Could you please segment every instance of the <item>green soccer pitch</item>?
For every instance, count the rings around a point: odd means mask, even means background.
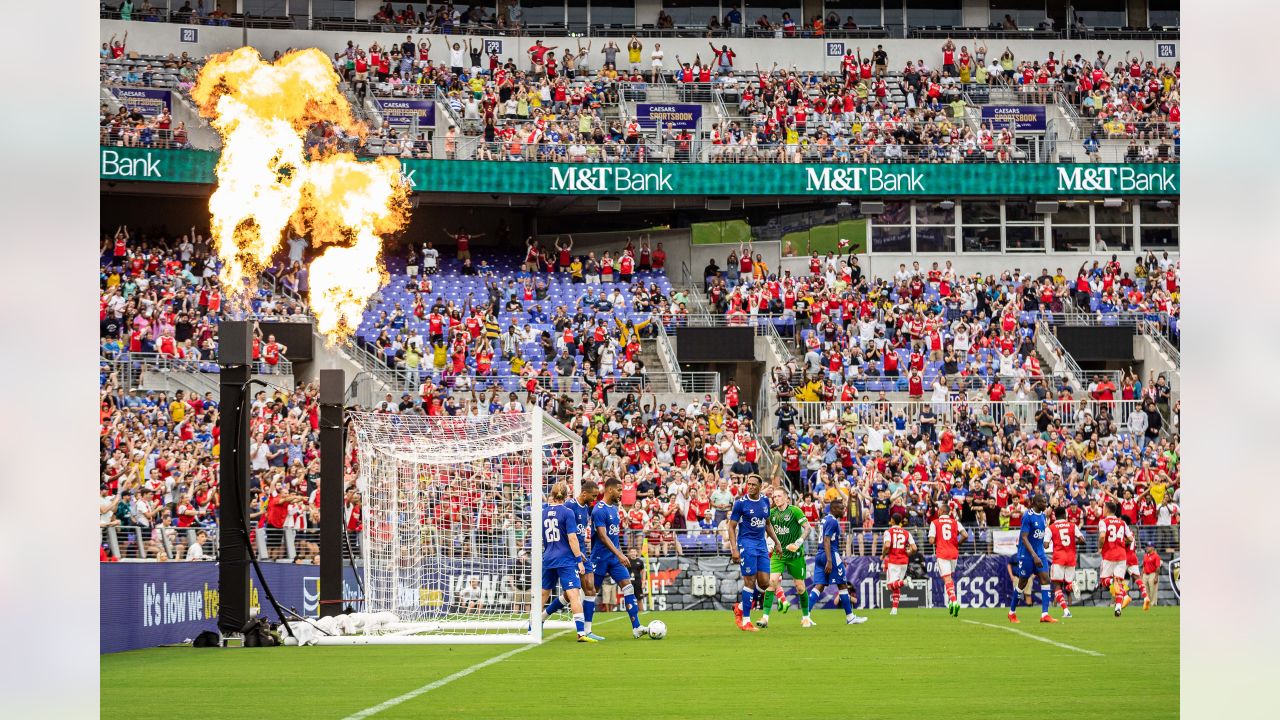
[[[101,659],[101,716],[166,720],[191,712],[222,719],[305,718],[309,719],[461,717],[597,718],[622,712],[648,718],[731,717],[778,717],[1095,718],[1136,711],[1143,719],[1179,716],[1179,609],[1159,606],[1146,613],[1135,603],[1118,619],[1105,607],[1076,607],[1073,618],[1052,626],[1038,623],[1038,608],[1021,608],[1019,625],[1008,624],[1005,609],[964,609],[956,619],[943,610],[870,611],[868,623],[847,627],[839,610],[815,611],[816,628],[801,629],[798,609],[771,615],[771,627],[754,634],[739,631],[728,611],[647,612],[641,620],[663,619],[669,629],[666,640],[633,639],[624,613],[596,613],[595,630],[608,639],[599,644],[577,644],[568,632],[537,646],[297,647],[238,649],[161,648],[104,655]]]

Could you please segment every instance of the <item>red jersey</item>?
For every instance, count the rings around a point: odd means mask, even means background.
[[[1074,567],[1077,563],[1077,550],[1078,530],[1076,525],[1067,520],[1063,519],[1052,522],[1049,527],[1049,533],[1053,547],[1052,558],[1052,564],[1069,567]]]
[[[909,533],[903,528],[895,526],[886,530],[883,539],[884,546],[888,551],[886,559],[886,564],[901,565],[908,563],[908,549],[913,542]]]
[[[1101,559],[1114,562],[1126,561],[1127,557],[1127,548],[1133,536],[1129,526],[1119,517],[1109,516],[1103,518],[1098,525]]]
[[[930,525],[929,537],[935,546],[935,554],[937,558],[952,560],[958,559],[958,543],[962,525],[953,517],[948,515],[935,518]]]

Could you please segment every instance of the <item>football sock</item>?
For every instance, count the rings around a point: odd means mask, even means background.
[[[956,602],[955,586],[951,575],[947,575],[943,577],[944,585],[948,602],[952,603]]]
[[[892,607],[896,609],[899,605],[900,597],[901,592],[900,591],[901,583],[895,583],[892,592]]]
[[[765,594],[763,605],[763,612],[765,616],[768,616],[774,603],[774,594],[770,592]]]
[[[1047,585],[1041,587],[1041,599],[1042,615],[1047,615],[1048,613],[1051,602],[1051,592],[1049,586]]]
[[[597,595],[583,596],[583,612],[586,631],[591,632],[591,625],[595,610]]]
[[[635,628],[640,628],[639,611],[639,607],[635,595],[634,585],[628,584],[622,588],[621,592],[623,596],[624,603],[627,613],[630,618],[632,627]]]
[[[1056,592],[1055,601],[1064,611],[1067,607],[1067,603],[1065,595],[1061,588]]]
[[[562,596],[558,595],[553,597],[545,609],[544,614],[544,619],[565,607],[565,603]]]
[[[800,607],[804,616],[809,616],[810,612],[810,596],[808,591],[796,593]]]
[[[809,607],[814,609],[818,604],[821,596],[819,590],[815,589],[811,589],[806,593]]]
[[[1138,588],[1144,601],[1149,599],[1148,593],[1144,582],[1139,578],[1136,582]]]
[[[585,621],[582,613],[573,613],[573,619],[578,636],[585,634]]]
[[[778,604],[781,605],[785,604],[787,601],[784,591],[780,587],[775,590],[775,596]]]
[[[758,587],[754,589],[753,600],[753,607],[758,605],[762,605],[762,598],[766,593]]]
[[[742,597],[741,602],[742,613],[745,620],[749,618],[752,608],[754,596],[754,589],[744,587],[741,592]]]
[[[847,618],[852,616],[853,612],[850,595],[846,589],[841,589],[839,592],[839,600],[840,606],[844,611]]]
[[[1013,590],[1009,609],[1011,614],[1015,613],[1021,598],[1021,593],[1016,586]]]

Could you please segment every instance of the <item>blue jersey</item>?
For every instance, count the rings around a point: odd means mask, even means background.
[[[770,502],[766,496],[762,495],[757,499],[752,500],[745,496],[737,498],[733,504],[730,519],[738,522],[737,542],[740,547],[766,547],[766,527],[770,509]]]
[[[544,508],[542,525],[543,555],[543,568],[576,568],[578,562],[569,546],[568,538],[570,534],[576,532],[576,522],[572,510],[564,505],[548,505]]]
[[[594,528],[604,528],[606,535],[615,547],[621,548],[620,529],[620,518],[617,506],[610,506],[603,502],[598,502],[591,513],[591,522]],[[603,542],[592,544],[591,559],[598,564],[611,558],[616,558]]]
[[[575,530],[579,537],[579,548],[585,554],[591,545],[592,534],[591,523],[591,512],[575,498],[571,498],[565,501],[564,506],[572,511],[575,523]]]
[[[839,520],[828,513],[824,518],[820,528],[821,532],[817,547],[816,564],[825,564],[827,558],[825,552],[823,540],[829,539],[832,552],[831,562],[836,563],[840,560],[839,550],[842,534]]]
[[[1028,538],[1035,555],[1043,559],[1046,553],[1044,547],[1047,530],[1047,519],[1045,515],[1029,509],[1022,517],[1018,550],[1020,555],[1031,558],[1022,542],[1022,538]]]

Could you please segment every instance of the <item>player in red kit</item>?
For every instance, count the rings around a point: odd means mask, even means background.
[[[1128,525],[1118,516],[1118,507],[1116,501],[1107,501],[1106,506],[1106,514],[1098,525],[1098,539],[1101,557],[1099,576],[1100,586],[1108,588],[1115,602],[1114,615],[1119,617],[1123,608],[1132,601],[1127,593],[1121,591],[1127,568],[1127,548],[1132,539],[1132,532]]]
[[[902,587],[905,583],[909,558],[916,550],[914,538],[902,526],[905,522],[905,515],[895,514],[890,520],[891,525],[886,531],[883,537],[884,576],[886,585],[892,592],[892,606],[890,615],[896,615]]]
[[[1068,608],[1067,596],[1074,591],[1073,585],[1077,563],[1078,540],[1084,538],[1080,527],[1066,519],[1058,519],[1049,525],[1049,535],[1052,546],[1052,562],[1050,575],[1051,583],[1056,586],[1055,600],[1062,609],[1064,618],[1070,618],[1071,614]]]
[[[929,538],[935,548],[935,568],[942,579],[946,593],[949,613],[953,616],[958,616],[960,605],[957,598],[953,577],[959,553],[958,545],[968,539],[969,534],[951,513],[950,502],[940,501],[938,505],[938,516],[931,523],[929,529]]]
[[[1144,611],[1149,610],[1151,603],[1149,595],[1145,584],[1142,578],[1142,569],[1136,553],[1136,540],[1131,535],[1126,554],[1126,567],[1128,576],[1133,578],[1143,600],[1143,607]],[[1127,597],[1128,591],[1127,582],[1123,584],[1124,591]]]

